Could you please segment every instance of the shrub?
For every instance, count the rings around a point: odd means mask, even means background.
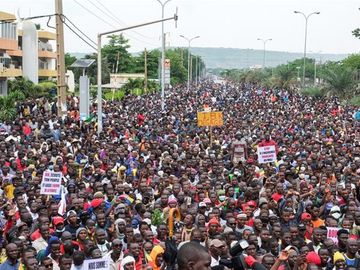
[[[360,96],[355,96],[349,100],[349,102],[351,105],[360,106]]]
[[[117,100],[118,101],[124,98],[125,94],[124,91],[120,90],[116,90],[114,93],[111,91],[104,93],[104,99],[108,101],[112,101],[113,97],[113,94],[114,96],[114,100]]]

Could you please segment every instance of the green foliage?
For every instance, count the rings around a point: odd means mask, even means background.
[[[68,53],[66,53],[65,56],[65,66],[67,70],[70,66],[70,65],[74,63],[77,59],[76,57],[72,56]]]
[[[158,226],[163,223],[165,222],[163,215],[163,212],[161,210],[157,209],[155,209],[152,214],[151,217],[151,224],[154,226]]]
[[[98,54],[95,53],[87,55],[83,58],[88,59],[94,59],[95,61],[86,71],[90,81],[90,84],[97,85],[97,55]],[[110,71],[107,58],[102,57],[102,83],[108,83],[110,79]],[[75,68],[73,69],[75,81],[78,82],[79,78],[82,74],[82,70],[79,68]]]
[[[360,28],[357,28],[352,31],[352,35],[357,38],[360,38]]]
[[[355,96],[353,97],[349,100],[349,102],[350,104],[356,106],[360,106],[360,96]]]
[[[283,89],[289,89],[296,81],[295,77],[295,73],[293,69],[289,66],[287,65],[283,65],[278,68],[277,67],[275,78],[275,85],[280,88]]]
[[[129,79],[129,82],[124,85],[121,89],[125,92],[125,95],[132,94],[134,94],[133,90],[138,89],[144,90],[144,79],[137,78],[139,79]],[[157,90],[158,88],[158,84],[153,81],[148,81],[148,92],[153,92]]]
[[[346,68],[353,70],[359,70],[360,68],[360,54],[352,54],[343,60],[342,61],[343,66]]]
[[[14,91],[10,93],[9,92],[8,98],[9,96],[11,100],[12,99],[16,102],[22,101],[26,99],[26,98],[23,92],[17,90],[15,91]]]
[[[110,101],[114,100],[119,101],[124,98],[125,94],[126,93],[122,90],[118,90],[114,92],[113,91],[109,91],[104,94],[104,99],[108,101]]]
[[[172,83],[176,84],[179,83],[183,83],[187,81],[188,72],[187,69],[188,65],[187,64],[187,57],[183,56],[187,55],[187,49],[186,51],[186,55],[183,50],[181,49],[171,49],[166,51],[166,58],[170,59],[171,67],[170,74],[172,81]],[[186,63],[185,63],[184,59],[186,58]],[[186,68],[185,69],[185,64],[186,64]]]
[[[354,73],[351,69],[347,68],[340,64],[338,64],[323,70],[323,78],[326,83],[326,89],[329,93],[337,96],[341,98],[349,98],[352,93],[353,87],[355,83],[353,79],[354,77]]]
[[[13,80],[9,80],[8,90],[9,94],[18,91],[22,92],[26,98],[50,97],[50,90],[54,88],[56,88],[56,84],[52,82],[43,82],[36,85],[31,81],[25,78],[22,77],[18,77]]]
[[[109,70],[114,74],[118,68],[118,73],[129,72],[128,70],[131,69],[133,63],[131,55],[128,50],[131,46],[127,43],[130,41],[126,39],[122,34],[119,35],[112,35],[108,36],[109,40],[108,44],[102,48],[102,57],[107,59],[107,65]]]
[[[4,96],[0,96],[0,120],[3,121],[11,121],[15,119],[17,115],[16,104],[17,102],[25,100],[25,95],[20,91],[14,91],[9,94],[10,95]]]
[[[324,90],[318,87],[309,87],[307,88],[306,88],[302,90],[301,91],[302,94],[308,96],[312,97],[319,98],[323,97],[325,93],[324,94]]]
[[[8,92],[10,93],[14,91],[20,91],[24,93],[27,96],[26,92],[31,90],[34,86],[34,83],[31,81],[23,77],[17,77],[13,80],[9,80],[8,85]]]

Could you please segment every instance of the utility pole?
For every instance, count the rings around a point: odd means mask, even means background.
[[[120,52],[117,53],[117,58],[115,72],[117,75],[118,71],[119,63],[120,56]]]
[[[144,54],[144,76],[145,74],[144,83],[144,89],[145,93],[147,93],[148,83],[147,68],[147,51],[145,47]]]
[[[198,83],[198,56],[196,56],[195,59],[195,80],[197,86]]]
[[[314,59],[314,86],[316,86],[317,69],[316,71],[317,68],[316,61],[316,56]]]
[[[193,68],[192,70],[193,66],[193,57],[194,56],[190,55],[190,59],[191,57],[190,62],[190,81],[192,82],[194,77],[193,74]]]
[[[57,92],[58,100],[57,98],[58,106],[58,116],[66,115],[67,111],[66,104],[66,94],[65,71],[65,65],[64,42],[64,36],[63,21],[63,17],[62,0],[55,0],[56,27],[56,37],[57,69]]]
[[[190,39],[184,36],[185,35],[180,35],[180,37],[184,38],[188,43],[188,60],[187,62],[188,74],[187,89],[189,92],[190,88],[190,83],[191,65],[190,61],[191,59],[190,60],[191,51],[190,53],[191,45],[191,41],[200,37],[201,36],[197,36]]]
[[[97,38],[97,58],[98,62],[97,69],[97,103],[98,101],[97,108],[97,118],[98,125],[97,132],[99,135],[102,131],[103,125],[103,121],[102,116],[103,118],[102,107],[102,77],[101,70],[102,72],[101,62],[102,58],[101,53],[101,47],[102,49],[101,40],[102,36],[106,36],[114,33],[141,27],[147,26],[153,24],[154,24],[165,21],[174,20],[175,22],[179,19],[178,18],[177,14],[173,14],[175,15],[172,17],[162,19],[144,23],[119,29],[112,30],[106,32],[98,33]]]
[[[165,106],[165,37],[166,39],[164,32],[164,21],[162,21],[162,40],[161,59],[161,109],[164,110]],[[157,0],[160,4],[162,8],[162,20],[164,20],[164,13],[165,5],[172,0],[167,0],[163,2],[159,0]]]

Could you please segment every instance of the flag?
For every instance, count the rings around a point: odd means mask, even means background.
[[[130,205],[134,202],[134,199],[129,196],[130,195],[124,194],[122,195],[121,196],[120,194],[119,199],[122,200],[125,204]]]
[[[66,212],[66,206],[67,208],[66,201],[66,190],[64,186],[61,186],[61,199],[58,206],[59,206],[58,213],[63,216]]]

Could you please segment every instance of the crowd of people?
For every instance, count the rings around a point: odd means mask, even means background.
[[[101,261],[100,269],[122,270],[161,269],[198,270],[211,269],[306,270],[360,270],[360,147],[359,124],[355,118],[356,108],[348,105],[342,105],[337,98],[314,98],[303,96],[294,91],[267,89],[252,84],[218,83],[204,81],[197,86],[193,84],[189,92],[183,85],[166,91],[166,107],[162,112],[160,95],[127,96],[121,101],[104,103],[103,131],[98,135],[96,121],[91,117],[81,121],[77,111],[79,100],[75,98],[68,98],[69,114],[63,117],[56,116],[56,107],[45,99],[29,100],[18,105],[18,116],[15,121],[0,123],[0,243],[2,250],[0,257],[0,270],[35,269],[84,269],[88,262]],[[223,126],[198,127],[197,111],[222,111]],[[42,188],[44,172],[61,173],[61,186],[58,194],[45,195]],[[275,160],[268,162],[259,160],[258,149],[267,145],[275,149]],[[96,117],[96,104],[90,110]]]

